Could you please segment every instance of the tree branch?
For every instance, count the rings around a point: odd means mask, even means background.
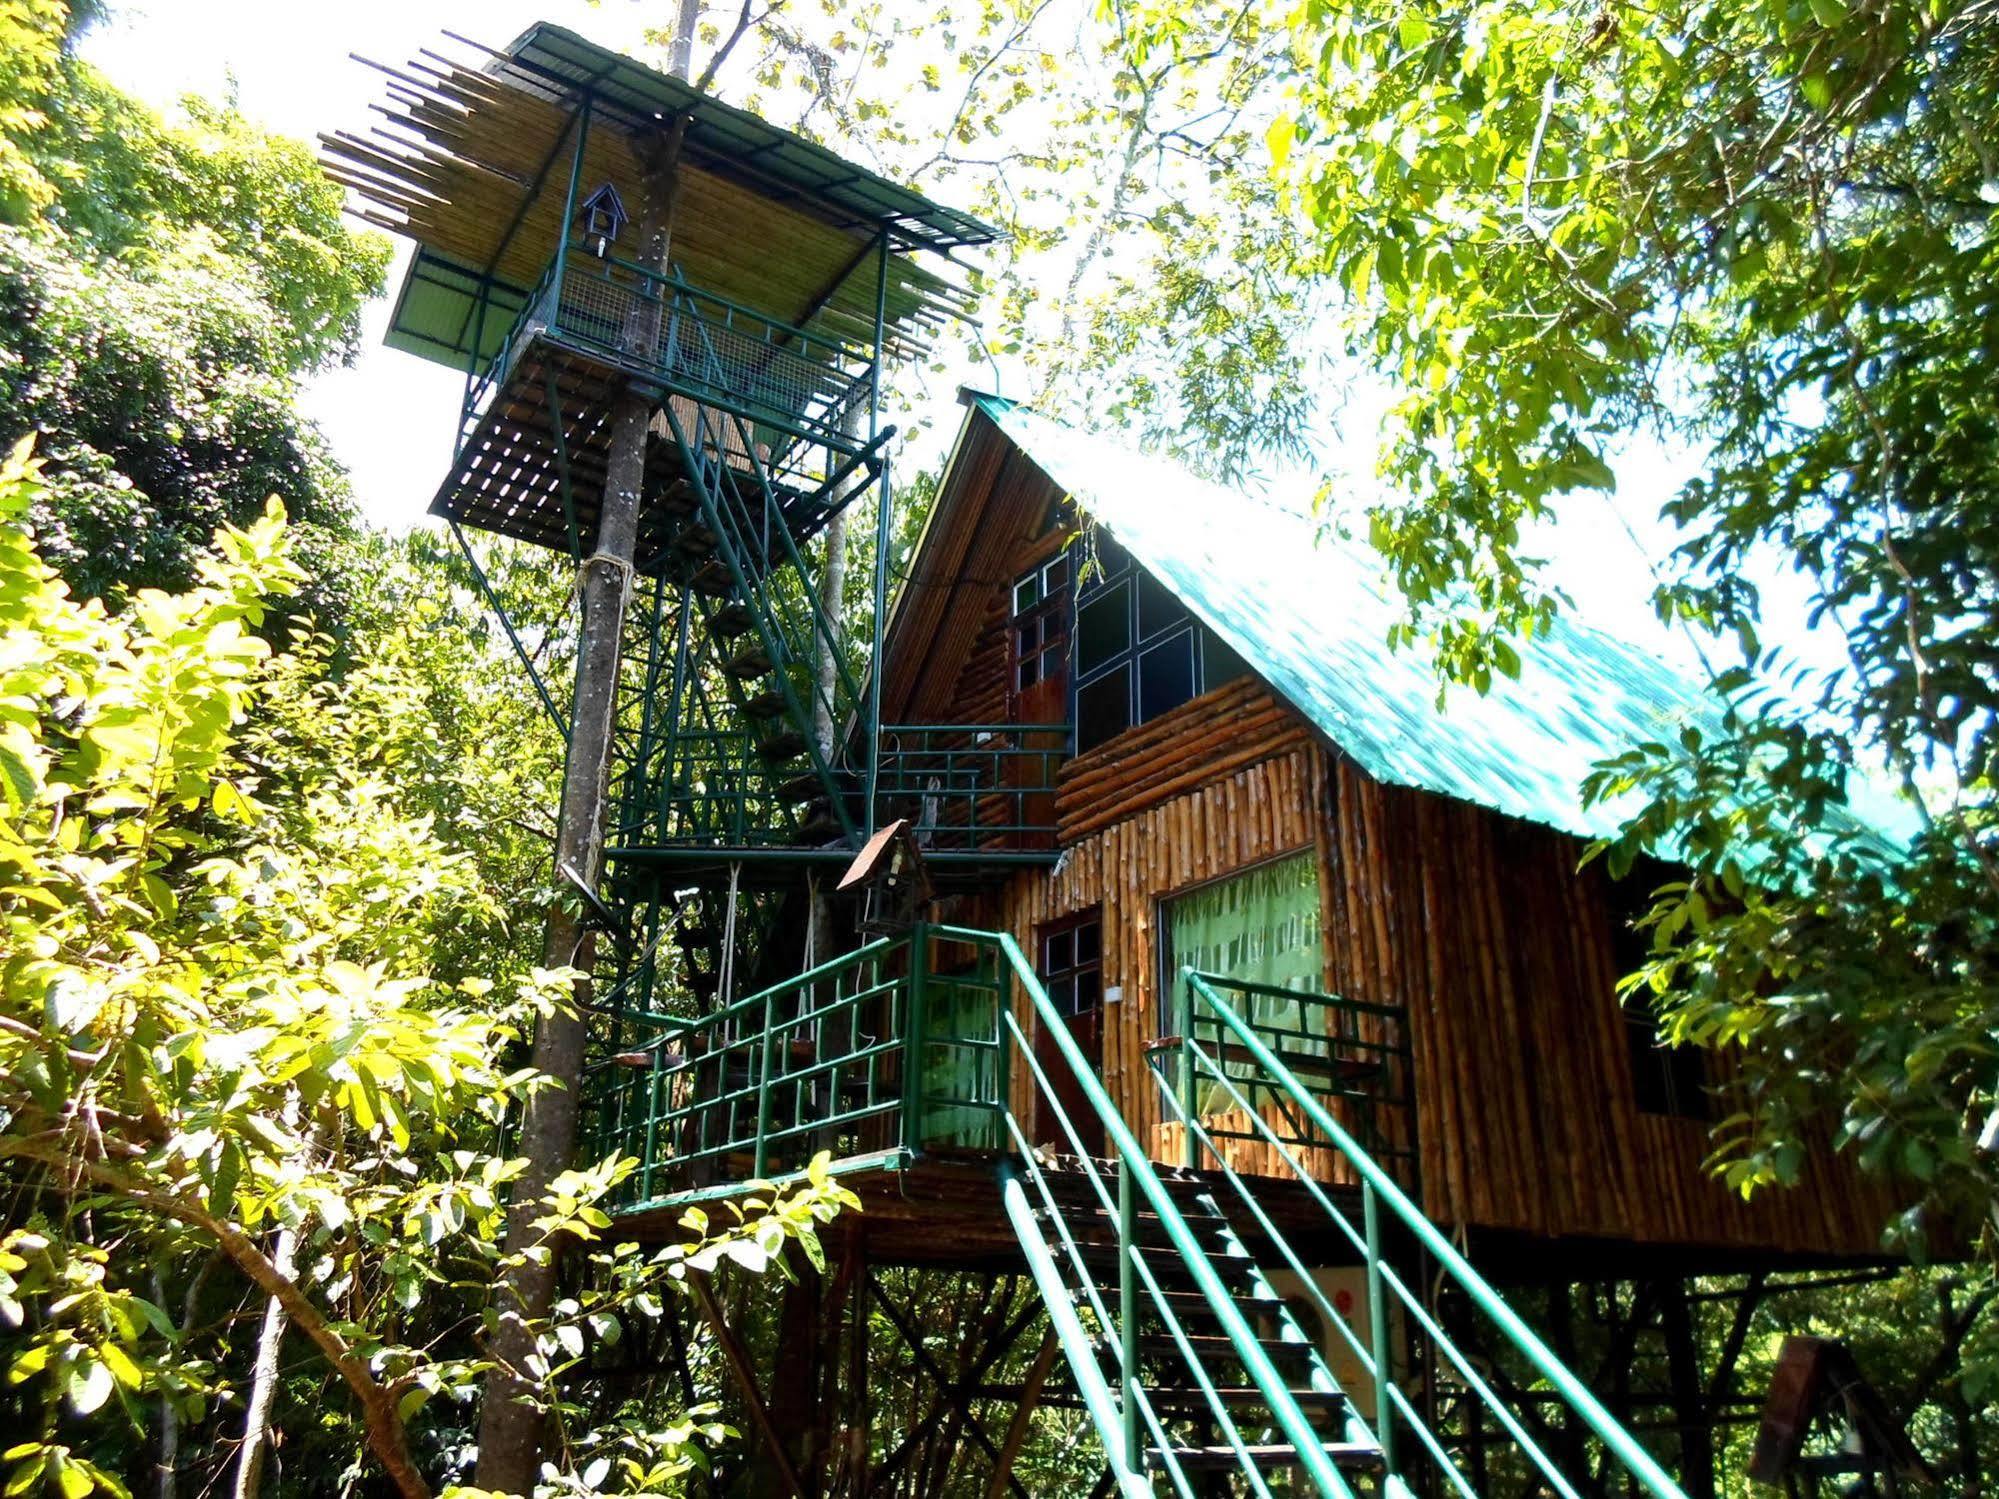
[[[294,1281],[287,1278],[243,1231],[183,1197],[156,1189],[116,1168],[18,1139],[0,1138],[0,1156],[25,1159],[83,1178],[141,1208],[172,1218],[210,1236],[224,1255],[259,1289],[278,1303],[345,1382],[362,1407],[368,1446],[404,1499],[431,1499],[432,1490],[411,1456],[397,1405],[397,1388],[377,1382],[364,1360],[330,1324]]]

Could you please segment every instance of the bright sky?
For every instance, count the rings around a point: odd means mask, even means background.
[[[250,0],[116,0],[113,19],[87,38],[84,53],[120,86],[166,109],[187,92],[218,96],[234,86],[241,109],[266,126],[311,141],[321,130],[368,130],[383,83],[379,74],[349,58],[354,52],[394,66],[439,43],[447,28],[490,45],[503,45],[538,18],[565,24],[607,45],[629,50],[670,18],[671,0],[346,0],[329,6]],[[308,391],[305,404],[350,472],[363,510],[378,525],[399,528],[418,522],[448,463],[463,379],[445,368],[381,346],[390,304],[385,297],[369,309],[357,364],[328,374]],[[1586,619],[1636,639],[1657,639],[1662,650],[1685,662],[1691,653],[1685,639],[1660,632],[1645,600],[1653,582],[1646,556],[1662,557],[1670,542],[1655,512],[1689,467],[1686,455],[1638,442],[1617,463],[1624,488],[1615,507],[1595,496],[1579,498],[1543,535]],[[1329,456],[1349,472],[1366,473],[1378,424],[1377,402],[1362,398],[1329,422]],[[1776,633],[1813,660],[1837,660],[1836,641],[1799,630]],[[1773,574],[1768,583],[1781,610],[1803,598],[1794,581]],[[931,383],[940,407],[959,378],[987,384],[983,369]],[[957,412],[949,409],[933,417],[945,433],[955,428]],[[392,291],[401,279],[400,258],[388,281]]]

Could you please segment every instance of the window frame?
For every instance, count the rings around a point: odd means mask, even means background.
[[[1086,754],[1216,688],[1249,674],[1248,664],[1193,612],[1171,588],[1140,564],[1107,533],[1097,533],[1086,564],[1076,569],[1068,714],[1075,727],[1075,753]],[[1186,639],[1190,661],[1189,694],[1147,713],[1143,665],[1145,659]],[[1124,644],[1086,671],[1080,657],[1086,609],[1123,588]],[[1096,739],[1087,736],[1082,694],[1122,675],[1124,682],[1122,725]],[[1156,616],[1162,597],[1168,607],[1164,622],[1154,618],[1152,630],[1145,630],[1149,612]],[[1217,674],[1210,676],[1210,661],[1217,663]]]
[[[1007,674],[1009,703],[1017,703],[1025,692],[1049,679],[1051,662],[1066,671],[1073,632],[1073,563],[1066,546],[1052,556],[1019,573],[1009,589],[1007,631]],[[1024,628],[1032,628],[1038,633],[1035,648],[1030,654],[1021,651],[1021,635]],[[1024,609],[1020,602],[1022,591],[1032,584],[1036,595]],[[1031,681],[1022,681],[1023,669],[1032,661],[1036,671]]]
[[[1055,1009],[1065,1022],[1084,1012],[1075,1002],[1077,977],[1086,975],[1094,979],[1096,997],[1091,1009],[1100,1012],[1104,1009],[1102,917],[1102,905],[1093,905],[1041,925],[1036,929],[1035,970]],[[1087,930],[1094,932],[1094,950],[1088,959],[1077,958],[1077,934]],[[1059,940],[1066,940],[1068,956],[1065,966],[1057,967],[1050,961],[1050,945]],[[1059,997],[1058,990],[1068,993],[1067,1003]]]

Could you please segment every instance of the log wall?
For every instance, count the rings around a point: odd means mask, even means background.
[[[1821,1151],[1808,1160],[1801,1186],[1741,1203],[1707,1172],[1708,1124],[1639,1112],[1615,984],[1611,913],[1601,870],[1581,867],[1577,840],[1463,802],[1370,780],[1254,679],[1219,688],[1066,764],[1055,801],[1063,863],[963,899],[955,920],[1010,929],[1029,953],[1043,924],[1097,905],[1103,918],[1103,983],[1123,996],[1105,1011],[1103,1075],[1137,1133],[1177,1160],[1177,1129],[1160,1130],[1160,1101],[1142,1050],[1159,1032],[1159,903],[1192,886],[1304,848],[1318,853],[1329,991],[1406,1010],[1425,1208],[1441,1224],[1549,1237],[1776,1254],[1873,1255],[1893,1197]],[[1058,543],[1039,526],[1058,490],[982,417],[970,423],[952,487],[970,502],[939,507],[891,635],[890,717],[992,723],[1006,718],[1007,618],[1011,580]]]
[[[1160,902],[1185,889],[1288,853],[1318,850],[1330,993],[1407,1009],[1425,1209],[1440,1224],[1554,1237],[1802,1255],[1868,1256],[1892,1206],[1889,1194],[1819,1151],[1798,1187],[1742,1202],[1706,1171],[1707,1123],[1639,1112],[1615,985],[1610,906],[1598,867],[1578,868],[1581,846],[1569,837],[1425,792],[1381,785],[1309,737],[1287,712],[1263,722],[1264,692],[1236,683],[1074,762],[1061,797],[1067,856],[1057,871],[1016,874],[985,910],[1031,952],[1040,926],[1095,905],[1102,909],[1105,985],[1123,993],[1105,1012],[1103,1077],[1136,1131],[1165,1162],[1178,1160],[1178,1128],[1162,1125],[1159,1089],[1147,1069],[1142,1047],[1160,1033]],[[1239,728],[1217,736],[1205,722],[1224,710]],[[1016,1078],[1015,1108],[1028,1109],[1027,1083]]]

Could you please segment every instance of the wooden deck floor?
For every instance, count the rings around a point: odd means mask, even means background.
[[[840,1178],[862,1201],[861,1211],[844,1213],[823,1231],[831,1254],[854,1233],[864,1236],[867,1260],[882,1266],[1019,1272],[1025,1263],[1002,1204],[996,1155],[968,1154],[927,1156],[902,1168],[854,1171]],[[1863,1262],[1822,1257],[1747,1255],[1738,1247],[1668,1248],[1594,1239],[1552,1240],[1527,1234],[1486,1230],[1448,1236],[1487,1279],[1500,1286],[1839,1267]],[[1258,1205],[1303,1261],[1316,1267],[1355,1264],[1362,1258],[1307,1190],[1296,1182],[1265,1178],[1254,1182]],[[678,1223],[684,1208],[673,1206],[622,1214],[618,1228],[643,1242],[667,1242],[687,1235]],[[1180,1173],[1199,1176],[1213,1187],[1216,1202],[1236,1223],[1253,1254],[1265,1261],[1253,1227],[1226,1179],[1216,1173]],[[1359,1227],[1359,1193],[1351,1188],[1323,1187]],[[1391,1258],[1405,1258],[1412,1245],[1394,1233],[1385,1245]],[[1115,1166],[1100,1162],[1106,1182],[1114,1181]]]

